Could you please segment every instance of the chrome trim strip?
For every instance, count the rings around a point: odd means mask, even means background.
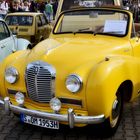
[[[12,111],[19,114],[22,113],[26,114],[27,115],[35,116],[36,117],[40,117],[48,119],[55,120],[59,121],[66,122],[69,124],[70,128],[73,128],[75,123],[84,124],[98,124],[104,122],[105,118],[106,117],[102,114],[103,115],[91,116],[76,116],[72,108],[68,109],[68,114],[64,115],[51,113],[43,112],[35,110],[27,109],[22,107],[16,106],[11,104],[10,101],[9,97],[5,97],[4,101],[0,99],[0,105],[2,105],[4,107],[5,111],[9,112],[9,114],[11,110]],[[8,102],[8,106],[7,104]]]

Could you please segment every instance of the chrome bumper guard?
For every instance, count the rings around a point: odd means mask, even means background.
[[[0,99],[0,105],[2,105],[3,106],[6,113],[8,116],[10,113],[10,111],[12,111],[18,114],[22,113],[27,115],[31,115],[31,116],[44,118],[58,121],[67,122],[69,124],[70,128],[73,128],[74,126],[74,124],[97,124],[101,123],[105,120],[105,116],[104,115],[92,116],[76,116],[73,109],[69,108],[68,110],[68,114],[67,115],[63,115],[52,113],[42,112],[40,111],[27,109],[19,106],[12,105],[10,102],[10,101],[9,97],[5,97],[4,100],[4,101]]]

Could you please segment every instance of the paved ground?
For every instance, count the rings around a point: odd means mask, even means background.
[[[3,111],[0,107],[0,140],[103,140],[101,139],[110,140],[140,140],[140,98],[139,98],[132,103],[129,103],[124,106],[124,111],[121,123],[117,131],[113,137],[105,138],[101,138],[101,136],[93,127],[93,131],[91,131],[91,127],[79,128],[72,129],[72,130],[67,127],[63,126],[61,126],[60,130],[52,130],[38,127],[25,124],[21,124],[18,118],[13,115],[12,114],[8,117],[5,116]]]

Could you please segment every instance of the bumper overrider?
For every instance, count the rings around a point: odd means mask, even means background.
[[[30,115],[35,117],[39,117],[43,118],[48,119],[59,121],[65,122],[69,124],[70,128],[73,128],[74,126],[74,124],[98,124],[104,122],[105,118],[106,117],[102,114],[103,115],[91,116],[76,116],[73,109],[69,108],[67,112],[69,112],[65,115],[63,115],[54,113],[40,112],[42,111],[33,110],[25,108],[18,106],[12,105],[10,101],[9,97],[5,97],[4,100],[0,99],[0,105],[2,105],[3,106],[5,111],[8,116],[12,110],[13,112],[18,114],[23,113],[27,115]]]

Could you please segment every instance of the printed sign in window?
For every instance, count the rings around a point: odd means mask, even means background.
[[[104,33],[108,33],[121,34],[125,34],[126,32],[127,25],[127,21],[123,20],[106,20],[105,23],[104,29]]]

